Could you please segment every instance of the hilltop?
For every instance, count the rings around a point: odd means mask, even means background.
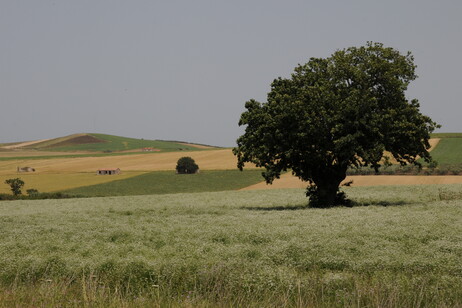
[[[126,152],[140,152],[146,150],[161,152],[184,151],[191,151],[216,148],[217,147],[176,141],[154,140],[138,139],[104,134],[88,133],[81,133],[67,136],[50,139],[22,142],[9,143],[0,146],[3,151],[13,150],[16,151],[28,151],[65,152],[86,152],[97,153]]]

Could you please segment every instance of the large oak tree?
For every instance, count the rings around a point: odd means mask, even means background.
[[[414,59],[411,53],[402,56],[399,51],[370,41],[366,46],[349,48],[337,51],[328,58],[311,58],[307,64],[297,66],[290,79],[278,78],[273,81],[265,104],[252,99],[245,104],[246,111],[242,114],[238,125],[245,125],[245,132],[237,141],[237,146],[233,151],[238,159],[238,166],[241,170],[248,161],[266,169],[263,175],[269,184],[283,172],[289,170],[302,180],[310,183],[307,192],[312,207],[329,207],[342,203],[345,199],[338,187],[346,176],[347,167],[369,166],[378,170],[385,151],[389,151],[400,164],[419,164],[418,159],[432,161],[428,151],[430,134],[438,125],[419,111],[419,104],[416,99],[408,100],[405,95],[409,82],[416,79]]]

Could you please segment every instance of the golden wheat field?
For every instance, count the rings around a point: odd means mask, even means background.
[[[179,158],[185,156],[189,156],[193,158],[202,170],[223,170],[236,169],[237,160],[230,149],[221,149],[217,150],[188,152],[177,152],[114,156],[98,157],[62,158],[44,159],[27,159],[0,161],[0,193],[7,193],[9,188],[6,184],[2,185],[6,179],[19,177],[26,183],[24,190],[34,188],[44,192],[56,191],[83,186],[97,184],[126,178],[152,171],[175,170],[176,164]],[[100,176],[96,175],[96,170],[107,168],[121,168],[122,174],[115,176]],[[17,167],[26,167],[24,166],[32,167],[37,170],[33,173],[17,173]]]
[[[58,173],[52,174],[30,173],[25,173],[17,174],[19,173],[4,174],[0,175],[0,193],[11,193],[8,185],[4,184],[6,179],[20,177],[25,182],[25,186],[23,188],[23,194],[29,189],[36,189],[40,192],[52,192],[84,186],[100,184],[116,180],[120,180],[139,175],[145,172],[127,172],[114,176],[102,176],[87,172],[88,173]]]
[[[94,172],[98,169],[111,168],[120,168],[122,172],[129,171],[149,171],[174,170],[177,162],[180,157],[189,156],[193,158],[202,170],[215,170],[220,169],[224,170],[236,168],[236,159],[229,148],[217,150],[188,152],[177,152],[146,154],[138,154],[116,156],[94,157],[63,158],[45,159],[27,159],[4,161],[0,161],[0,175],[9,174],[16,171],[17,166],[29,166],[34,168],[40,173]]]

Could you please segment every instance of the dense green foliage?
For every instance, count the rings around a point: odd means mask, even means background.
[[[118,180],[106,183],[72,189],[63,192],[67,194],[89,196],[117,196],[136,195],[159,194],[185,193],[215,191],[237,190],[257,183],[261,181],[261,170],[247,170],[243,173],[237,170],[207,170],[192,176],[182,176],[177,174],[173,171],[161,171],[153,172],[122,180]]]
[[[181,157],[177,162],[176,168],[176,172],[179,174],[194,174],[198,172],[199,171],[199,167],[191,157]]]
[[[298,210],[305,207],[303,190],[276,190],[55,200],[0,202],[0,305],[11,307],[39,306],[118,307],[125,303],[138,307],[169,306],[205,307],[282,307],[286,306],[313,307],[456,307],[462,305],[462,185],[348,188],[348,193],[363,207]]]
[[[11,178],[13,179],[9,179],[5,180],[5,184],[9,185],[12,192],[14,196],[17,196],[22,194],[22,192],[21,190],[25,183],[19,178]]]
[[[306,193],[310,198],[310,205],[316,207],[330,207],[344,200],[342,193],[338,192],[340,184],[345,178],[348,167],[372,166],[376,171],[380,167],[384,151],[389,151],[400,164],[419,164],[419,157],[429,162],[431,158],[428,152],[430,133],[438,126],[428,117],[420,114],[418,101],[414,99],[410,101],[404,95],[410,82],[416,78],[412,54],[402,55],[392,48],[387,48],[378,43],[368,43],[366,47],[354,47],[337,51],[328,58],[311,58],[307,64],[297,66],[290,79],[277,78],[273,82],[265,104],[252,100],[245,103],[246,110],[241,116],[239,124],[246,126],[244,134],[237,141],[238,146],[233,150],[238,158],[238,167],[242,169],[247,161],[266,168],[264,176],[269,184],[282,173],[289,169],[302,180],[311,183]]]

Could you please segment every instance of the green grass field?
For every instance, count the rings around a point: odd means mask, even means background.
[[[195,174],[177,174],[173,171],[163,171],[153,172],[121,180],[89,186],[85,186],[69,190],[62,191],[65,193],[73,195],[94,196],[121,196],[138,195],[161,194],[184,193],[236,190],[258,183],[262,181],[261,170],[247,170],[243,171],[235,170],[208,170]]]
[[[350,208],[306,209],[304,191],[299,189],[260,191],[220,192],[148,196],[135,196],[58,200],[0,202],[0,307],[7,307],[266,307],[461,307],[462,300],[462,185],[436,186],[417,186],[350,188],[346,191],[358,204],[367,205]]]
[[[462,165],[462,138],[458,137],[452,137],[450,138],[442,138],[436,147],[431,153],[431,157],[438,162],[440,166],[449,165]]]
[[[431,138],[462,138],[462,133],[432,133],[431,136]]]

